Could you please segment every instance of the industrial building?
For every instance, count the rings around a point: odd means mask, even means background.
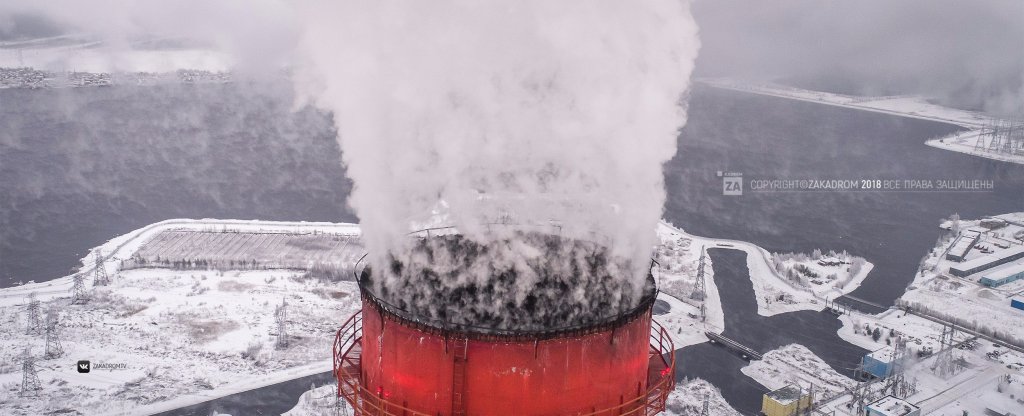
[[[1024,279],[1024,263],[1017,263],[1006,266],[1003,266],[986,273],[979,281],[980,284],[989,287],[997,287],[1017,280]]]
[[[1014,308],[1024,310],[1024,297],[1013,297],[1015,298],[1011,298],[1010,305]]]
[[[978,231],[968,230],[959,235],[946,253],[946,259],[952,261],[961,262],[965,260],[966,256],[979,240],[981,235]]]
[[[338,395],[352,407],[357,415],[455,416],[460,415],[653,415],[663,411],[668,395],[675,387],[675,356],[670,334],[652,319],[652,309],[657,291],[650,273],[641,300],[630,309],[596,319],[545,322],[546,328],[498,327],[488,324],[467,324],[435,319],[399,299],[388,297],[386,289],[374,283],[374,272],[367,266],[358,272],[362,306],[338,331],[334,346],[334,374],[338,382]],[[460,300],[472,297],[474,293],[500,293],[503,284],[514,282],[502,273],[471,292],[459,292]],[[445,287],[434,287],[429,297],[443,300]],[[458,310],[459,319],[474,315],[472,311]]]
[[[893,365],[892,360],[894,355],[894,351],[892,347],[886,347],[868,354],[863,359],[863,367],[865,371],[878,378],[883,378],[888,377],[891,373]]]
[[[988,255],[970,260],[964,262],[950,267],[949,271],[953,276],[964,277],[1008,263],[1019,259],[1024,258],[1024,247],[1019,246]]]
[[[795,385],[787,385],[779,389],[764,394],[762,402],[762,414],[769,416],[788,416],[797,414],[801,411],[810,407],[813,401],[813,398],[810,392]]]
[[[921,412],[920,408],[906,401],[890,395],[882,398],[865,406],[865,414],[868,416],[920,416]]]

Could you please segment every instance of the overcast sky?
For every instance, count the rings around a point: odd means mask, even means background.
[[[1005,114],[1024,114],[1024,0],[868,0],[846,1],[812,0],[696,0],[692,7],[701,31],[701,49],[695,76],[735,76],[787,81],[808,87],[867,94],[923,93],[961,107],[984,109]],[[0,40],[56,34],[62,30],[93,33],[113,43],[148,32],[166,36],[191,36],[235,54],[238,62],[248,65],[261,65],[272,58],[293,59],[288,48],[301,30],[290,10],[290,3],[276,0],[223,0],[219,1],[173,0],[141,2],[126,0],[6,0],[0,3]]]

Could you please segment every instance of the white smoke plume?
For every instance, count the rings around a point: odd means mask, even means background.
[[[601,0],[384,1],[327,0],[297,4],[304,32],[299,44],[309,61],[299,66],[299,88],[323,108],[333,112],[348,173],[356,185],[349,202],[361,220],[367,246],[377,265],[383,265],[388,253],[404,252],[411,224],[441,206],[446,220],[469,238],[484,244],[509,236],[487,225],[498,221],[533,226],[557,222],[562,236],[606,243],[614,255],[628,260],[637,281],[644,276],[665,198],[662,165],[675,154],[678,130],[685,124],[685,97],[699,44],[688,2],[677,0]]]

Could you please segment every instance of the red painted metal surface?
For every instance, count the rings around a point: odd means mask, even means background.
[[[663,410],[667,396],[674,386],[674,348],[666,331],[652,321],[650,307],[613,326],[556,336],[524,338],[473,336],[455,332],[438,331],[414,325],[388,312],[373,300],[364,296],[363,311],[354,315],[338,333],[335,344],[335,374],[339,381],[339,394],[355,408],[358,415],[653,415]]]

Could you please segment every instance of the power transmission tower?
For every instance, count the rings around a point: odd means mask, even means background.
[[[47,314],[45,335],[46,341],[46,347],[44,356],[48,359],[57,358],[62,356],[64,352],[59,337],[59,328],[58,315],[55,309],[50,309]]]
[[[24,397],[29,396],[35,396],[41,388],[41,386],[35,366],[35,362],[34,358],[31,354],[30,348],[26,347],[23,353],[23,379],[20,392],[20,396]]]
[[[279,348],[284,348],[288,346],[287,319],[287,304],[285,299],[282,299],[282,304],[277,307],[275,311],[275,316],[277,324],[277,339],[276,346]]]
[[[944,378],[955,373],[956,367],[956,360],[953,353],[955,328],[950,325],[943,325],[943,331],[940,337],[941,348],[937,356],[934,364],[932,370],[937,372],[939,376]]]
[[[700,307],[701,320],[702,322],[706,321],[706,305],[705,298],[706,300],[705,266],[705,247],[702,245],[698,266],[698,270],[695,288],[690,298],[701,302]]]
[[[900,398],[906,398],[901,393],[907,390],[907,383],[904,376],[904,368],[906,345],[902,338],[898,336],[894,344],[893,350],[890,356],[890,371],[885,384],[881,391],[883,395],[887,393]]]
[[[105,286],[110,284],[110,280],[109,276],[106,271],[102,254],[100,250],[97,250],[95,254],[95,272],[93,286]]]
[[[88,302],[88,293],[85,284],[85,277],[82,273],[77,273],[73,276],[72,299],[72,304],[82,304]]]
[[[710,416],[709,407],[709,400],[710,394],[706,392],[705,393],[703,399],[702,411],[700,416]]]
[[[41,334],[42,326],[40,314],[40,304],[34,293],[30,293],[28,297],[28,301],[26,309],[26,313],[27,317],[26,322],[26,330],[25,334]]]

